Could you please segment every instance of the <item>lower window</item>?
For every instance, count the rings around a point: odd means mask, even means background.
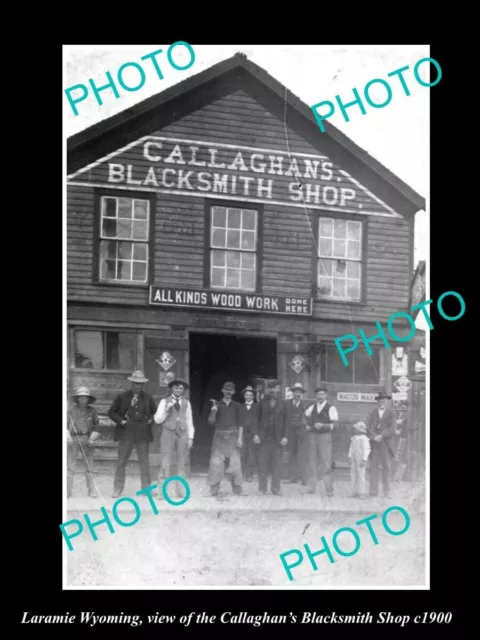
[[[131,332],[125,332],[90,330],[74,330],[75,352],[75,368],[80,369],[105,370],[118,370],[133,371],[136,353],[136,334]]]

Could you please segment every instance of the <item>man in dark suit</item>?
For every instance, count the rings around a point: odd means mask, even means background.
[[[142,371],[135,371],[128,379],[132,384],[132,388],[128,391],[117,396],[114,400],[108,412],[109,417],[116,423],[114,438],[118,443],[118,461],[115,473],[113,498],[117,498],[122,494],[124,487],[126,466],[133,450],[136,447],[140,471],[142,489],[151,485],[151,480],[149,466],[149,444],[153,439],[152,426],[157,408],[152,396],[143,390],[144,384],[148,381]]]
[[[279,396],[280,386],[277,382],[277,385],[269,389],[260,404],[260,420],[258,428],[258,432],[254,432],[254,443],[260,444],[259,461],[260,466],[259,473],[259,490],[262,494],[266,494],[267,488],[268,476],[271,475],[271,492],[275,495],[281,495],[280,487],[282,455],[284,447],[288,444],[286,423],[284,417],[284,406]]]
[[[376,397],[378,407],[370,413],[367,419],[367,435],[370,439],[371,443],[370,466],[370,496],[377,496],[379,487],[378,479],[379,463],[382,468],[382,477],[383,491],[386,498],[390,497],[391,461],[395,454],[394,447],[394,437],[396,434],[396,413],[391,409],[386,407],[386,401],[391,398],[383,389]]]
[[[290,388],[293,394],[293,398],[285,401],[285,406],[284,417],[288,434],[289,461],[290,471],[290,479],[286,482],[293,483],[301,482],[306,486],[308,479],[308,460],[307,456],[308,448],[308,433],[305,428],[307,423],[305,412],[311,403],[305,402],[302,398],[304,389],[301,383],[297,382]]]
[[[240,407],[240,425],[243,429],[242,467],[243,476],[247,481],[251,481],[253,477],[253,473],[258,470],[258,445],[253,442],[253,438],[254,432],[258,434],[258,425],[260,417],[260,405],[254,402],[254,396],[255,392],[250,385],[241,391],[245,401]]]

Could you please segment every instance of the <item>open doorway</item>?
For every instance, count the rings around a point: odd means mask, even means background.
[[[252,385],[254,378],[277,378],[277,346],[275,338],[259,338],[220,334],[191,333],[189,345],[189,364],[190,396],[196,433],[192,455],[192,471],[206,471],[209,459],[210,449],[213,436],[213,428],[208,424],[207,419],[211,406],[210,399],[222,399],[221,389],[224,382],[229,381],[235,383],[236,395],[232,398],[237,401],[242,401],[241,391],[245,386]]]

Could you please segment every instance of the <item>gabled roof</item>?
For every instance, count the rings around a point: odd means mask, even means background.
[[[68,138],[67,143],[67,173],[70,174],[130,143],[142,136],[147,135],[235,91],[242,90],[249,94],[273,114],[283,120],[287,100],[287,124],[321,153],[326,155],[380,197],[398,212],[408,216],[426,208],[425,199],[326,120],[324,124],[326,132],[321,132],[309,107],[260,67],[252,62],[244,54],[238,53],[231,57],[147,99]]]

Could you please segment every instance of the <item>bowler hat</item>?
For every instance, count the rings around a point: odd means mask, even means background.
[[[291,388],[291,391],[299,390],[303,392],[305,391],[305,390],[303,386],[300,382],[296,382]]]
[[[185,390],[189,389],[189,384],[184,380],[180,378],[178,378],[169,382],[168,387],[168,388],[172,389],[171,388],[176,385],[181,385],[183,386]]]
[[[223,385],[222,389],[225,390],[235,391],[235,385],[231,382],[225,382]]]
[[[85,397],[85,396],[89,398],[89,404],[91,404],[95,402],[96,401],[96,397],[92,395],[87,387],[83,386],[82,386],[77,389],[76,393],[71,396],[71,400],[77,401],[78,397]]]
[[[247,393],[248,391],[254,394],[255,392],[253,388],[250,385],[246,387],[241,391],[242,395],[244,395],[246,391]]]
[[[129,377],[126,379],[128,380],[135,383],[143,383],[148,382],[148,379],[146,378],[141,370],[137,370]]]
[[[327,387],[324,385],[320,385],[317,389],[316,387],[315,393],[316,393],[320,391],[324,391],[326,393],[328,392]]]
[[[375,398],[375,400],[386,399],[391,399],[391,395],[388,395],[384,388],[383,387]]]

